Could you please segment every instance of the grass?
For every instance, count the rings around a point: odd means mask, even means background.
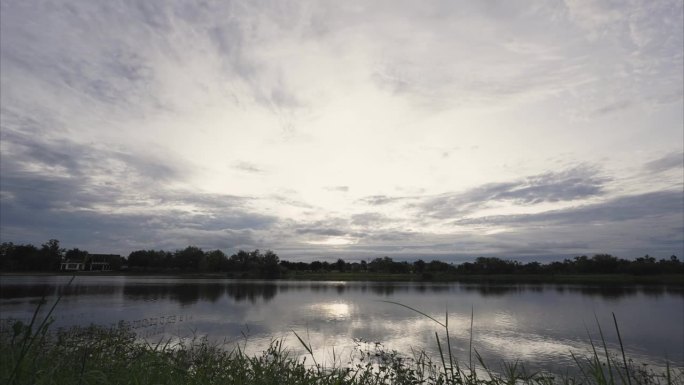
[[[415,308],[400,303],[385,301],[422,315],[438,325],[442,333],[435,332],[435,343],[440,355],[432,357],[424,351],[399,352],[385,349],[380,344],[358,344],[349,362],[343,365],[337,360],[330,366],[324,367],[316,362],[312,346],[293,329],[293,334],[309,355],[301,358],[283,346],[283,340],[273,340],[265,351],[256,356],[246,354],[243,344],[227,350],[202,338],[166,342],[153,345],[140,341],[132,330],[122,323],[110,328],[96,326],[51,330],[50,315],[59,302],[59,298],[41,321],[38,316],[43,300],[37,307],[29,324],[16,321],[10,327],[0,330],[0,383],[6,384],[267,384],[376,385],[380,384],[481,385],[652,385],[684,385],[684,369],[667,367],[663,374],[635,366],[626,356],[617,320],[613,317],[621,348],[619,357],[610,353],[599,325],[601,341],[597,343],[590,339],[591,351],[587,356],[574,356],[576,376],[559,376],[541,372],[529,373],[521,362],[504,363],[497,371],[488,365],[472,345],[472,312],[470,358],[468,364],[460,363],[452,353],[448,315],[441,321]],[[310,355],[313,365],[306,362]]]

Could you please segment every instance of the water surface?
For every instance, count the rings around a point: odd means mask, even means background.
[[[589,338],[599,340],[597,322],[601,324],[608,344],[615,353],[619,348],[611,314],[615,312],[628,355],[637,362],[659,367],[668,360],[676,366],[684,366],[684,287],[528,284],[421,283],[277,281],[255,281],[167,277],[79,276],[67,287],[70,276],[3,276],[0,280],[0,309],[2,319],[29,320],[43,295],[47,295],[49,305],[61,294],[61,301],[54,313],[54,327],[91,324],[114,325],[122,321],[131,325],[139,336],[153,342],[166,338],[195,336],[230,345],[240,342],[251,352],[260,352],[273,339],[281,339],[298,352],[303,352],[291,330],[309,340],[320,361],[331,362],[335,347],[335,359],[342,360],[363,340],[365,349],[380,342],[385,348],[410,353],[412,348],[436,352],[435,331],[443,335],[443,328],[428,318],[403,307],[383,301],[392,301],[416,308],[443,322],[447,313],[453,349],[462,362],[468,362],[471,318],[474,312],[473,345],[486,361],[497,365],[502,361],[523,360],[531,368],[559,372],[572,365],[571,353],[589,353]]]

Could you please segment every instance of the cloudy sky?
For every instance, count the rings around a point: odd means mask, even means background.
[[[190,244],[231,253],[237,249],[270,248],[286,259],[383,256],[418,257],[573,255],[609,252],[623,257],[684,255],[683,1],[606,1],[580,0],[524,2],[494,1],[75,1],[1,0],[0,240],[38,244],[55,237],[66,247],[125,254],[140,248],[176,249]]]

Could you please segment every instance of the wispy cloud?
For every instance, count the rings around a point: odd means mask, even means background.
[[[680,169],[684,168],[684,153],[680,152],[673,152],[662,157],[651,161],[646,163],[644,167],[648,172],[652,172],[657,173],[668,171],[674,169]]]
[[[677,216],[684,212],[684,194],[680,191],[661,191],[651,193],[615,198],[599,203],[582,205],[560,210],[551,210],[533,214],[521,214],[490,216],[460,219],[453,223],[464,225],[481,224],[489,224],[513,226],[527,226],[531,223],[542,224],[571,224],[576,226],[589,225],[596,223],[605,223],[668,216]]]
[[[373,206],[383,205],[407,199],[408,198],[402,197],[392,197],[385,195],[372,195],[374,196],[369,196],[361,198],[360,202]]]
[[[329,191],[344,192],[349,192],[349,186],[329,186],[324,188]]]
[[[257,174],[266,172],[261,168],[259,167],[254,164],[247,162],[238,162],[232,166],[234,169],[248,173],[252,173]]]
[[[508,201],[520,205],[531,205],[546,202],[570,201],[589,198],[602,195],[604,191],[604,185],[609,179],[600,175],[599,171],[590,167],[578,167],[556,172],[547,172],[511,182],[507,182],[488,184],[460,193],[449,193],[425,199],[411,206],[417,208],[424,215],[439,218],[450,218],[462,216],[494,202]]]

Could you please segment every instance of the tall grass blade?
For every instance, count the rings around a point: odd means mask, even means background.
[[[495,377],[492,372],[489,368],[484,361],[483,357],[481,356],[477,350],[474,350],[475,354],[476,357],[480,364],[486,372],[492,382],[496,382]]]
[[[618,338],[619,344],[620,344],[621,352],[625,369],[626,373],[627,380],[629,385],[631,385],[631,380],[627,363],[626,355],[625,354],[623,342],[621,336],[616,318],[616,317],[613,311],[612,315]]]
[[[437,332],[435,332],[435,336],[438,347],[439,352],[445,377],[449,378],[448,377],[446,362],[444,356],[442,346]]]
[[[292,329],[291,330],[295,335],[299,341],[306,350],[311,356],[315,366],[318,367],[318,363],[317,363],[311,347],[310,343],[307,345],[304,340],[300,337],[298,333]]]
[[[587,328],[587,332],[592,350],[593,354],[593,362],[591,366],[594,373],[593,374],[595,378],[599,384],[607,384],[606,380],[604,371],[603,371],[601,363],[594,343]]]
[[[472,356],[473,330],[474,310],[474,305],[471,305],[471,311],[470,330],[469,351],[469,368],[472,372],[473,369],[472,364]]]
[[[577,358],[573,352],[570,352],[571,356],[579,369],[582,375],[587,383],[590,383],[589,375],[585,370],[584,364]]]
[[[450,366],[449,366],[451,374],[451,378],[454,379],[454,363],[452,350],[450,341],[450,337],[448,325],[448,308],[447,306],[445,317],[445,326],[447,343],[447,347],[449,359]]]
[[[597,325],[599,332],[600,337],[602,342],[606,358],[607,369],[609,374],[609,384],[611,385],[615,385],[613,373],[611,365],[611,361],[610,356],[608,350],[607,344],[604,337],[600,323],[598,320],[598,318],[594,312],[594,315]]]
[[[667,360],[666,363],[666,372],[667,384],[670,385],[672,384],[672,381],[671,372],[669,360]]]
[[[406,308],[424,316],[428,318],[441,326],[446,328],[446,325],[427,314],[421,311],[407,305],[398,302],[382,300],[379,302],[383,302],[392,304],[400,306]]]

